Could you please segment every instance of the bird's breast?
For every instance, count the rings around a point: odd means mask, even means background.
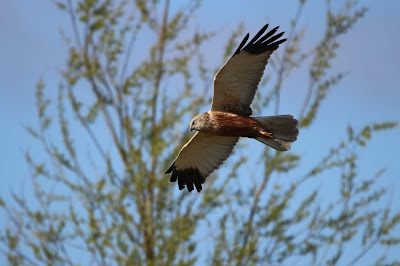
[[[231,113],[222,112],[216,111],[209,111],[209,119],[206,128],[208,133],[225,136],[248,137],[256,137],[259,127],[259,123],[250,117],[247,117]]]

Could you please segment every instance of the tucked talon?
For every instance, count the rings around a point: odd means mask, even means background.
[[[272,137],[272,133],[265,131],[259,131],[261,134],[267,137],[273,138]]]

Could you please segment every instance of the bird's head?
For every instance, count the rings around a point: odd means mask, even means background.
[[[196,115],[190,122],[190,124],[189,126],[191,131],[195,130],[200,131],[204,125],[204,118],[203,114],[198,114],[200,115]]]

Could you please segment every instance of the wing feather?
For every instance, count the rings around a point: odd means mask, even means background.
[[[251,115],[251,111],[250,106],[252,102],[259,83],[260,82],[265,68],[271,55],[286,39],[278,40],[283,34],[283,32],[276,35],[273,35],[278,31],[278,26],[262,36],[268,27],[268,24],[262,28],[248,44],[244,46],[250,36],[247,34],[232,57],[228,61],[218,72],[214,78],[214,91],[211,108],[212,111],[222,111],[235,113],[248,116]]]
[[[240,137],[229,137],[213,135],[201,132],[197,132],[183,147],[171,167],[167,170],[166,174],[173,172],[172,173],[170,181],[174,182],[178,180],[179,189],[183,189],[186,186],[189,191],[193,191],[194,187],[200,192],[203,184],[208,176],[224,162],[231,153],[239,138]]]

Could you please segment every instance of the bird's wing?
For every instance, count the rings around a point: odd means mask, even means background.
[[[201,132],[197,132],[182,148],[178,156],[165,174],[172,173],[170,181],[174,183],[177,179],[180,191],[186,187],[190,191],[194,190],[194,185],[199,193],[202,189],[202,185],[205,181],[207,177],[225,161],[232,151],[239,138],[237,137],[229,137],[213,135]]]
[[[284,32],[274,35],[278,31],[278,26],[264,35],[263,34],[268,27],[267,23],[246,46],[245,45],[249,37],[249,33],[245,37],[234,54],[218,72],[214,78],[214,91],[211,108],[212,111],[223,111],[235,113],[242,115],[251,115],[250,105],[253,99],[259,83],[262,77],[266,65],[271,54],[278,48],[280,44],[286,41],[286,39],[277,40],[282,36]]]

